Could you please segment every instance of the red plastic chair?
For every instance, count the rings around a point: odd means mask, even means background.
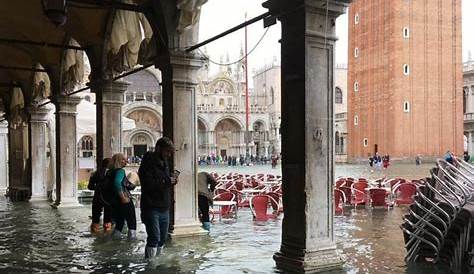
[[[343,212],[343,206],[342,206],[345,202],[345,195],[343,191],[339,189],[334,189],[334,203],[335,213],[338,214],[342,214]]]
[[[267,195],[273,198],[273,199],[270,200],[270,203],[273,210],[273,213],[278,215],[279,213],[283,212],[282,197],[279,193],[273,192],[269,192],[265,195]]]
[[[350,205],[352,200],[352,184],[354,184],[354,181],[352,180],[346,180],[344,184],[338,188],[343,191],[345,195],[346,201],[345,199],[345,204],[348,205]]]
[[[214,201],[236,201],[236,195],[229,191],[218,194],[214,197]],[[233,207],[234,206],[223,206],[220,208],[220,212],[218,211],[213,211],[213,214],[221,214],[221,217],[227,217],[230,215],[236,213],[232,211]]]
[[[371,201],[371,206],[374,207],[388,207],[388,205],[386,202],[387,191],[385,189],[379,188],[374,188],[369,190],[369,193]]]
[[[355,206],[356,207],[359,205],[365,205],[367,201],[366,202],[367,199],[365,189],[369,187],[367,182],[359,181],[360,182],[353,183],[351,187],[352,193],[352,197],[351,204]]]
[[[250,202],[250,208],[252,212],[254,220],[259,221],[264,221],[277,216],[274,214],[267,214],[268,206],[270,200],[274,203],[278,203],[271,196],[267,195],[256,195],[251,197]]]
[[[346,182],[345,178],[338,178],[335,182],[335,187],[338,188],[339,188],[345,184]]]
[[[396,205],[410,205],[414,203],[414,197],[416,193],[416,185],[412,183],[406,182],[408,183],[403,183],[396,185],[393,191],[396,197],[395,202]]]

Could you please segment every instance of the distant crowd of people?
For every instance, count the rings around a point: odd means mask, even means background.
[[[201,155],[197,157],[198,165],[205,165],[212,166],[216,165],[237,166],[260,165],[265,165],[270,163],[274,169],[278,163],[280,157],[274,153],[271,157],[261,156],[257,156],[251,155],[247,157],[243,155],[235,156],[231,156],[223,155],[225,156],[217,155]]]
[[[369,165],[372,169],[374,167],[377,169],[382,169],[382,166],[385,170],[386,169],[390,166],[390,156],[387,154],[383,155],[385,156],[380,156],[378,152],[377,151],[374,155],[369,157]]]

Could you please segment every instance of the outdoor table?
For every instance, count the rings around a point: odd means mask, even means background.
[[[220,211],[221,206],[222,207],[225,206],[234,206],[235,208],[235,217],[237,220],[237,215],[238,209],[237,202],[235,201],[213,201],[213,206],[218,206]],[[220,213],[219,211],[219,221],[221,221],[222,217],[221,211]]]

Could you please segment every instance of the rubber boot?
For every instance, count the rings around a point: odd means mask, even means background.
[[[112,234],[112,239],[116,240],[120,240],[122,237],[122,233],[119,231],[115,229]]]
[[[158,254],[157,253],[158,248],[156,247],[150,247],[146,246],[145,249],[145,259],[149,259],[154,257]]]
[[[128,232],[128,236],[127,238],[132,241],[137,239],[136,232],[136,230],[130,230],[129,228]]]
[[[90,227],[91,233],[99,233],[100,229],[100,224],[96,223],[92,223]]]
[[[110,232],[112,229],[112,223],[110,222],[105,223],[103,224],[103,228],[104,232]]]
[[[204,222],[202,223],[202,227],[205,231],[206,230],[210,232],[210,228],[211,224],[210,222]]]

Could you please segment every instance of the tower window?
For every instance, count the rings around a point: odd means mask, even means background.
[[[359,122],[359,120],[358,115],[355,115],[354,118],[354,125],[357,126]]]
[[[368,147],[368,140],[369,139],[365,138],[364,137],[363,142],[364,147]]]
[[[354,90],[355,92],[359,91],[359,83],[356,81],[354,84]]]
[[[356,13],[354,19],[355,24],[359,24],[359,15],[360,14]]]
[[[356,47],[354,50],[354,56],[356,59],[359,55],[359,49]]]
[[[404,64],[403,67],[403,71],[404,75],[409,75],[410,73],[410,69],[408,64]]]
[[[410,103],[408,101],[404,101],[403,106],[403,111],[407,113],[410,112]]]
[[[343,102],[343,95],[342,90],[338,87],[336,87],[335,92],[335,103],[338,104],[342,104]]]
[[[404,27],[403,30],[403,37],[405,38],[409,38],[410,36],[410,32],[408,27]]]

